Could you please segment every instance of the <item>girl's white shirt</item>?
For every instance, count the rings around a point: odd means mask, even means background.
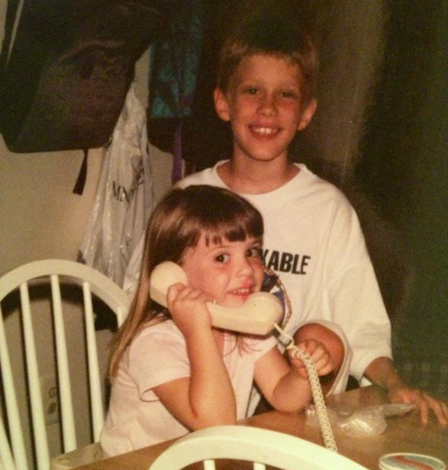
[[[190,366],[184,337],[172,321],[167,321],[144,328],[133,341],[124,355],[119,367],[117,376],[113,384],[109,410],[100,440],[103,449],[108,456],[116,455],[184,435],[189,431],[171,415],[153,392],[154,387],[177,379],[190,376]],[[278,344],[272,335],[262,339],[244,338],[246,348],[243,353],[235,343],[235,335],[225,333],[224,337],[223,360],[230,377],[237,403],[237,419],[244,419],[247,415],[250,396],[253,383],[255,361]]]

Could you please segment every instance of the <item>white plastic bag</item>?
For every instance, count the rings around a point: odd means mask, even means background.
[[[154,207],[153,180],[148,151],[145,109],[136,96],[132,86],[127,95],[124,107],[114,130],[111,143],[107,149],[104,157],[98,186],[89,222],[80,249],[84,262],[103,273],[121,286],[125,270],[131,254],[144,231],[149,217]]]
[[[386,429],[387,425],[386,419],[404,415],[416,407],[414,404],[385,404],[381,405],[373,405],[361,408],[341,405],[332,406],[327,408],[328,413],[331,424],[335,429],[340,429],[345,433],[353,437],[366,437],[379,435]],[[315,428],[319,426],[315,405],[311,405],[306,408],[307,424]]]
[[[327,408],[329,418],[332,428],[341,430],[345,433],[354,437],[363,437],[379,435],[386,429],[387,425],[385,418],[381,411],[381,407],[375,406],[357,409],[341,406]],[[315,405],[310,405],[306,410],[307,420],[307,424],[312,427],[319,427]]]

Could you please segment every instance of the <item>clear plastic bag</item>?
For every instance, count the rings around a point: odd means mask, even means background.
[[[338,427],[347,434],[352,436],[363,437],[379,435],[387,428],[387,423],[380,406],[372,406],[364,408],[355,411],[347,417],[340,418],[338,422]]]
[[[132,252],[144,232],[148,219],[155,205],[153,190],[152,174],[148,152],[148,146],[146,130],[146,112],[131,86],[126,99],[124,107],[116,125],[111,142],[104,156],[99,182],[88,225],[80,249],[81,255],[85,263],[103,273],[121,286],[125,270]]]
[[[386,418],[402,415],[414,408],[414,404],[387,404],[383,405],[374,405],[358,409],[353,407],[345,406],[341,405],[327,408],[328,413],[331,425],[334,429],[338,429],[353,437],[364,437],[380,435],[386,429],[387,425]],[[314,405],[310,405],[306,410],[307,424],[312,427],[318,427],[319,425],[317,418],[316,410]]]

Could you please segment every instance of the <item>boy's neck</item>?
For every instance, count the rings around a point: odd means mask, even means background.
[[[231,189],[236,192],[244,194],[261,194],[273,191],[283,186],[297,175],[300,170],[297,166],[288,161],[282,161],[276,160],[269,162],[262,162],[258,161],[233,159],[217,167],[218,174],[225,184]]]

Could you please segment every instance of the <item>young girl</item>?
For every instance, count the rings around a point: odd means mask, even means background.
[[[137,292],[129,314],[113,342],[110,366],[112,389],[110,407],[101,438],[101,444],[107,455],[115,455],[184,435],[189,431],[215,425],[233,424],[246,416],[251,389],[254,381],[271,405],[278,410],[299,411],[311,401],[311,393],[303,363],[298,360],[287,361],[277,349],[275,337],[249,337],[213,328],[205,302],[212,301],[230,307],[240,307],[250,294],[261,289],[264,273],[261,256],[263,221],[258,211],[244,199],[225,189],[202,185],[172,190],[155,209],[148,226],[142,269]],[[149,278],[155,266],[165,260],[173,261],[182,266],[188,277],[189,285],[176,284],[170,287],[167,294],[168,310],[157,304],[149,297]],[[317,341],[308,340],[299,346],[312,357],[321,376],[333,370],[327,349]]]

